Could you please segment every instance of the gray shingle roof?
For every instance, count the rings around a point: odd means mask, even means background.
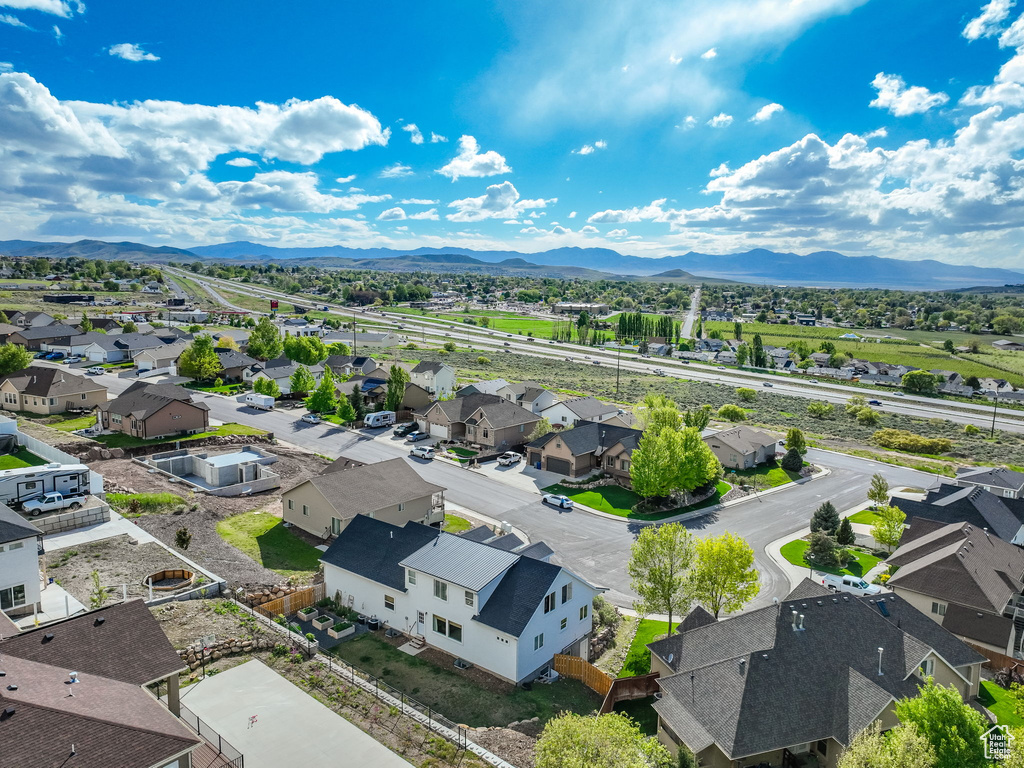
[[[20,329],[16,333],[26,340],[39,340],[66,337],[73,337],[81,335],[81,331],[71,326],[60,324],[53,325]]]
[[[979,611],[950,602],[947,606],[941,626],[949,632],[969,639],[1003,648],[1007,648],[1014,631],[1013,619],[992,613]]]
[[[438,373],[446,367],[444,363],[433,361],[422,361],[412,369],[412,373]]]
[[[496,429],[539,421],[539,417],[531,412],[496,395],[481,393],[476,393],[457,397],[447,401],[438,401],[417,412],[423,414],[433,408],[439,409],[451,423],[466,423],[478,409],[482,409],[483,415],[492,428]]]
[[[1019,489],[1024,488],[1024,473],[1019,472],[1000,467],[994,468],[968,469],[958,472],[956,480],[964,480],[981,485],[986,485],[1009,489]]]
[[[194,407],[203,410],[209,410],[209,406],[201,402],[194,402],[190,391],[177,385],[148,383],[144,381],[136,381],[118,397],[99,406],[100,410],[123,416],[132,415],[136,418],[142,420],[174,401],[189,403]]]
[[[546,594],[551,591],[551,587],[561,570],[559,566],[529,557],[520,557],[506,573],[489,599],[474,620],[482,624],[516,637],[521,635]]]
[[[558,438],[568,447],[573,456],[577,456],[595,452],[600,448],[609,449],[620,443],[629,451],[635,449],[643,432],[639,430],[596,422],[582,421],[574,429],[551,432],[527,445],[532,448],[542,448],[553,439]]]
[[[341,519],[349,519],[383,508],[410,501],[444,491],[443,487],[427,482],[402,458],[398,457],[390,460],[348,468],[341,471],[334,470],[332,465],[322,473],[306,481],[319,491],[330,504]]]
[[[276,379],[291,377],[297,371],[301,364],[295,362],[286,357],[282,356],[262,363],[256,363],[255,369],[264,371],[269,376]],[[309,366],[305,366],[312,374],[322,373],[324,369],[322,363]]]
[[[912,500],[895,497],[890,502],[904,511],[909,519],[914,518],[924,519],[944,524],[959,522],[966,522],[978,528],[989,528],[1003,540],[1012,541],[1024,523],[1024,500],[1002,497],[978,487],[962,487],[943,483],[939,488],[930,490],[923,501]],[[920,534],[913,526],[904,537],[904,542]]]
[[[403,560],[400,565],[458,585],[473,591],[478,591],[493,581],[519,560],[519,556],[493,547],[485,546],[452,534],[440,533],[434,540]]]
[[[0,544],[11,542],[42,535],[40,530],[4,504],[0,503]]]
[[[563,401],[560,403],[566,407],[579,418],[587,420],[596,418],[611,413],[618,413],[617,406],[601,401],[594,397],[581,397]]]
[[[0,382],[9,381],[22,394],[44,397],[63,397],[107,389],[102,385],[83,376],[74,375],[66,369],[49,366],[33,366],[0,378]]]
[[[229,369],[239,367],[248,367],[257,363],[257,360],[245,354],[235,350],[219,348],[215,350],[219,358],[224,369]]]
[[[398,590],[405,591],[405,569],[398,563],[438,535],[438,530],[416,523],[409,523],[402,527],[396,526],[362,515],[357,515],[345,528],[321,557],[322,561]]]
[[[765,446],[774,446],[777,441],[772,435],[744,426],[738,426],[718,432],[705,439],[710,442],[716,440],[737,451],[742,454],[751,453]]]

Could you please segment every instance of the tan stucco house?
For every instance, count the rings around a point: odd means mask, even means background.
[[[209,407],[204,403],[192,401],[192,392],[180,386],[165,384],[154,384],[139,380],[113,400],[102,404],[99,409],[99,425],[104,431],[119,432],[143,439],[147,439],[202,432],[209,428]]]
[[[603,471],[629,486],[631,456],[642,435],[640,430],[603,423],[583,421],[573,429],[553,431],[527,444],[527,460],[533,466],[570,477],[583,477]]]
[[[65,369],[49,366],[31,366],[0,379],[0,409],[11,411],[24,411],[41,414],[51,414],[80,409],[89,410],[107,401],[107,388],[96,381],[85,376],[76,375]]]
[[[479,393],[465,395],[458,395],[450,400],[437,402],[416,412],[415,417],[421,430],[435,437],[452,440],[463,440],[470,443],[501,450],[524,444],[541,417],[496,395]]]
[[[743,426],[738,426],[712,434],[704,438],[705,442],[719,460],[723,467],[730,469],[749,469],[774,458],[777,450],[777,439],[769,434]]]

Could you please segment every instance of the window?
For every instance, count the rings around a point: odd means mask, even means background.
[[[408,582],[411,586],[416,584],[416,572],[408,569]]]
[[[465,590],[465,604],[470,607],[473,607],[475,603],[475,593],[469,590]]]
[[[88,394],[84,393],[80,395],[82,400],[86,400],[87,399],[87,395]],[[53,402],[50,403],[53,404]]]
[[[121,424],[122,422],[122,416],[119,414],[112,414],[111,417],[111,421],[116,424]]]
[[[448,598],[448,584],[445,582],[434,579],[434,596],[446,602]]]
[[[555,598],[555,594],[554,592],[544,597],[544,614],[548,613],[554,610],[556,603]]]
[[[572,581],[562,586],[561,591],[561,600],[562,604],[563,604],[572,600]]]
[[[288,509],[290,510],[294,510],[294,502],[292,499],[288,499],[287,504]]]
[[[26,603],[26,591],[24,585],[18,585],[0,590],[0,610],[6,610],[23,605]]]
[[[52,406],[56,405],[58,399],[54,398],[49,398],[49,405]]]
[[[585,604],[579,608],[579,617],[581,621],[587,618],[589,614],[589,605]]]
[[[489,429],[485,428],[483,430],[483,438],[487,439],[489,435],[488,430]]]
[[[534,637],[534,650],[536,651],[543,647],[544,643],[544,637],[543,633],[542,633]]]
[[[404,503],[399,503],[398,506],[398,511],[400,512],[404,511],[405,505]]]
[[[620,469],[623,471],[629,471],[630,467],[630,461],[623,459],[620,463]]]
[[[309,516],[309,507],[303,503],[302,508],[302,514],[305,516]]]
[[[923,676],[928,677],[934,675],[934,659],[929,659],[924,660],[920,666],[920,670]]]
[[[20,542],[14,542],[8,545],[8,550],[10,551],[17,550],[23,548],[24,543],[19,541]]]
[[[433,619],[433,631],[446,636],[453,641],[461,643],[463,639],[462,625],[447,620],[434,614]]]
[[[433,617],[433,631],[447,636],[447,620],[435,615]]]
[[[393,596],[385,595],[384,598],[384,607],[389,610],[395,610],[395,600]]]
[[[562,618],[560,622],[560,630],[565,630],[567,627],[567,618]]]
[[[940,616],[944,616],[946,612],[946,605],[942,603],[932,602],[931,612]]]
[[[341,531],[342,527],[342,523],[341,519],[331,517],[331,529],[332,535],[339,535]]]

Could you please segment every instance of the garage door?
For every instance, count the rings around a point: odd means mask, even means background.
[[[549,457],[546,461],[546,470],[555,473],[562,475],[569,475],[571,470],[570,463],[568,460],[561,459],[557,459]]]
[[[448,427],[444,425],[434,424],[430,425],[429,433],[431,437],[436,437],[444,439],[448,439]]]

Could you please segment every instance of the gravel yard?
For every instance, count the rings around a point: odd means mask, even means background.
[[[200,639],[212,636],[220,640],[234,637],[242,639],[268,635],[270,631],[261,624],[252,620],[245,611],[237,613],[230,610],[231,602],[219,599],[172,602],[150,608],[151,612],[160,624],[161,628],[176,649],[182,649]]]
[[[217,533],[216,526],[219,521],[237,514],[261,509],[280,517],[280,493],[316,474],[327,465],[326,461],[308,452],[275,444],[269,449],[280,458],[271,468],[283,478],[281,488],[252,496],[228,498],[198,494],[191,496],[183,484],[170,482],[163,475],[152,474],[144,467],[128,459],[113,459],[93,462],[89,465],[105,476],[108,491],[116,489],[134,493],[175,493],[186,498],[185,509],[156,514],[144,514],[134,520],[140,527],[170,546],[174,546],[175,533],[184,526],[193,535],[187,556],[233,585],[255,586],[274,585],[284,582],[282,576],[261,566],[237,549],[224,541]],[[232,446],[217,446],[217,452],[232,451]]]

